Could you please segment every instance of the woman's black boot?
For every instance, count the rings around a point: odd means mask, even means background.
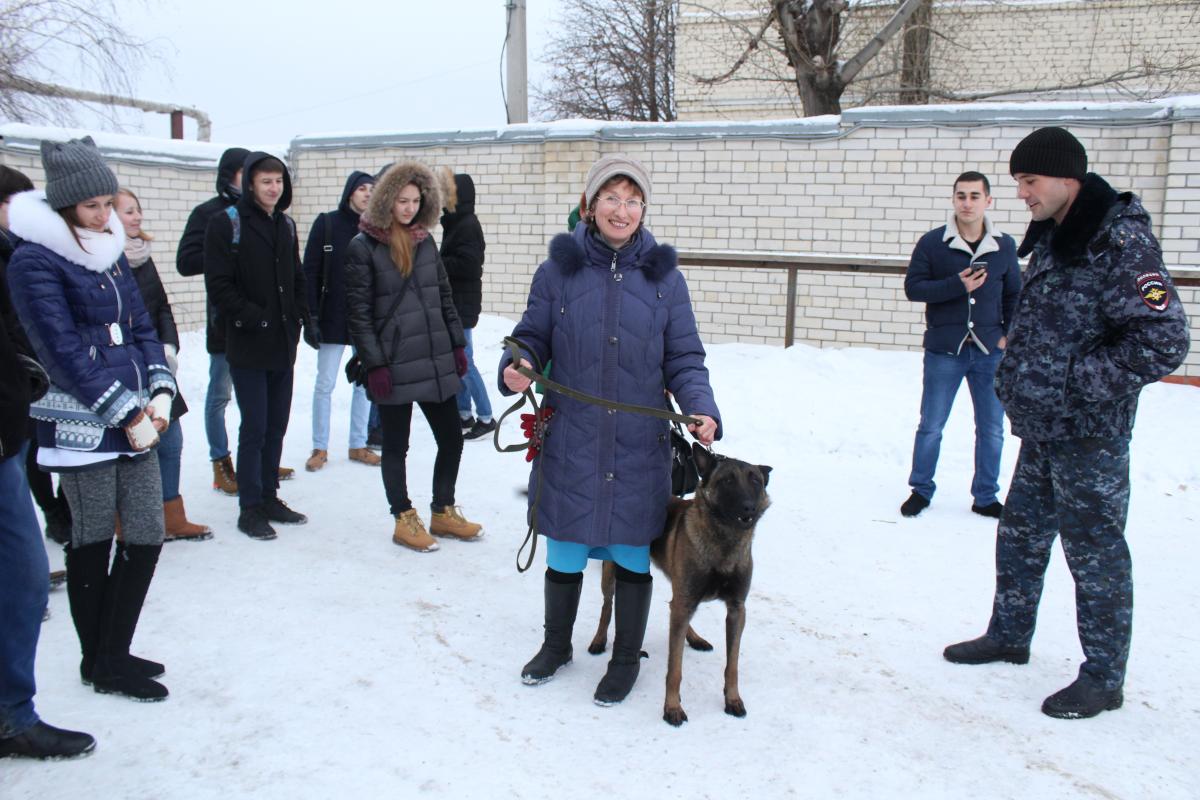
[[[164,700],[169,695],[166,687],[142,674],[142,670],[130,658],[129,649],[161,549],[161,545],[130,545],[118,544],[116,556],[106,588],[100,620],[100,635],[93,675],[93,687],[96,692],[125,695],[137,700],[150,702]]]
[[[111,539],[79,547],[68,546],[65,550],[65,562],[67,570],[67,591],[70,610],[81,648],[80,674],[84,684],[90,684],[99,640],[101,610],[108,579]]]
[[[648,618],[653,585],[651,575],[647,573],[633,573],[619,567],[615,584],[614,603],[615,630],[612,656],[605,675],[597,686],[594,697],[596,704],[606,706],[616,704],[624,700],[633,687],[639,674],[642,646]]]
[[[563,573],[547,568],[544,586],[545,606],[545,633],[543,646],[534,657],[522,670],[522,681],[528,685],[537,685],[550,680],[560,668],[571,662],[573,653],[571,639],[582,587],[582,573]]]

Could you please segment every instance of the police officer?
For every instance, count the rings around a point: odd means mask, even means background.
[[[985,636],[946,647],[943,657],[956,664],[1027,663],[1045,573],[1054,537],[1058,534],[1076,587],[1077,625],[1085,659],[1075,682],[1044,700],[1042,712],[1056,718],[1084,718],[1121,707],[1131,634],[1132,600],[1131,558],[1124,536],[1129,498],[1129,442],[1141,388],[1173,372],[1183,361],[1190,345],[1187,321],[1141,201],[1131,193],[1118,193],[1096,174],[1087,172],[1087,155],[1079,140],[1061,127],[1036,130],[1016,145],[1009,167],[1032,218],[1018,255],[1031,255],[1005,353],[997,372],[996,390],[1022,446],[997,533],[996,584],[992,616]]]

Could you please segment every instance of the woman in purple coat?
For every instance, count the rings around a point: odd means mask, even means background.
[[[580,204],[581,222],[572,233],[554,237],[549,256],[534,276],[525,313],[512,334],[528,349],[521,363],[542,365],[553,359],[553,380],[572,388],[613,401],[665,408],[668,389],[685,412],[702,423],[688,427],[704,445],[721,436],[718,414],[688,293],[673,247],[658,244],[642,222],[650,195],[649,173],[641,163],[625,155],[603,157],[589,170]],[[621,703],[635,684],[652,591],[648,545],[662,532],[670,491],[670,445],[666,420],[614,411],[549,392],[544,403],[554,410],[531,475],[530,502],[536,504],[537,533],[546,536],[545,637],[541,649],[521,672],[528,685],[546,682],[572,659],[571,635],[580,596],[583,572],[589,557],[616,562],[614,654],[594,696],[599,705]],[[500,363],[501,390],[507,394],[524,391],[531,382],[515,370],[508,355]],[[541,477],[540,493],[532,484]]]

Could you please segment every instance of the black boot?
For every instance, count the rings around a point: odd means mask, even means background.
[[[635,684],[640,669],[641,649],[646,628],[653,586],[650,574],[633,573],[619,567],[615,584],[614,603],[615,630],[612,655],[605,675],[601,680],[595,692],[594,699],[598,705],[609,706],[623,701]]]
[[[65,561],[67,569],[67,592],[71,614],[80,644],[81,651],[80,674],[84,683],[89,685],[94,668],[97,644],[99,640],[100,615],[109,573],[109,558],[111,547],[111,539],[103,542],[65,549]]]
[[[545,635],[542,647],[530,662],[525,665],[522,671],[522,681],[528,685],[537,685],[550,680],[560,668],[571,662],[573,653],[571,639],[582,587],[582,573],[561,573],[548,568],[544,584],[545,610]]]
[[[1123,692],[1121,688],[1105,689],[1101,682],[1087,675],[1081,674],[1072,684],[1050,696],[1043,703],[1042,712],[1049,716],[1062,719],[1080,719],[1093,717],[1104,711],[1119,709],[1123,704]]]
[[[95,747],[95,741],[93,737],[85,733],[59,729],[39,721],[30,728],[19,735],[7,738],[0,738],[0,758],[13,757],[52,760],[69,759],[89,754]]]
[[[45,520],[45,536],[52,541],[61,545],[70,545],[71,539],[72,515],[67,501],[60,494],[43,509]]]
[[[946,660],[954,663],[978,665],[1001,661],[1021,665],[1029,663],[1030,647],[1013,646],[1005,645],[985,635],[975,639],[953,644],[945,648],[943,655]]]
[[[134,699],[149,702],[164,700],[168,695],[166,687],[151,679],[143,676],[130,657],[129,649],[161,549],[161,545],[130,545],[118,544],[114,565],[107,584],[100,619],[100,631],[93,674],[93,687],[96,692],[125,695]]]

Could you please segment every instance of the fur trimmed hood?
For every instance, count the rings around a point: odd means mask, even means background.
[[[1105,180],[1095,173],[1088,173],[1082,183],[1081,188],[1060,226],[1052,219],[1031,222],[1018,251],[1018,257],[1028,256],[1044,236],[1050,235],[1049,247],[1055,258],[1062,262],[1069,261],[1084,254],[1088,245],[1104,225],[1109,222],[1109,212],[1113,205],[1119,201],[1130,207],[1135,199],[1131,193],[1118,194]],[[1138,203],[1136,208],[1128,208],[1130,212],[1145,213]]]
[[[666,244],[658,244],[649,232],[642,227],[632,241],[618,252],[618,262],[624,269],[639,268],[651,282],[659,282],[678,266],[678,257],[675,248]],[[591,234],[589,226],[581,222],[572,233],[561,233],[553,237],[549,246],[549,256],[566,275],[573,274],[588,264],[590,251],[605,249],[610,255],[613,251]],[[601,259],[607,264],[609,255]]]
[[[420,191],[421,201],[420,207],[411,224],[429,230],[436,224],[442,209],[441,193],[433,172],[425,165],[413,160],[392,164],[378,177],[367,208],[362,217],[362,223],[381,231],[389,230],[393,221],[392,210],[399,193],[409,183],[415,184]]]
[[[102,233],[81,230],[80,236],[89,250],[82,249],[75,239],[66,220],[50,207],[42,190],[32,190],[12,195],[9,214],[10,230],[20,239],[40,245],[68,261],[98,273],[106,272],[123,254],[125,240],[124,229],[114,208],[110,213],[107,231]]]

